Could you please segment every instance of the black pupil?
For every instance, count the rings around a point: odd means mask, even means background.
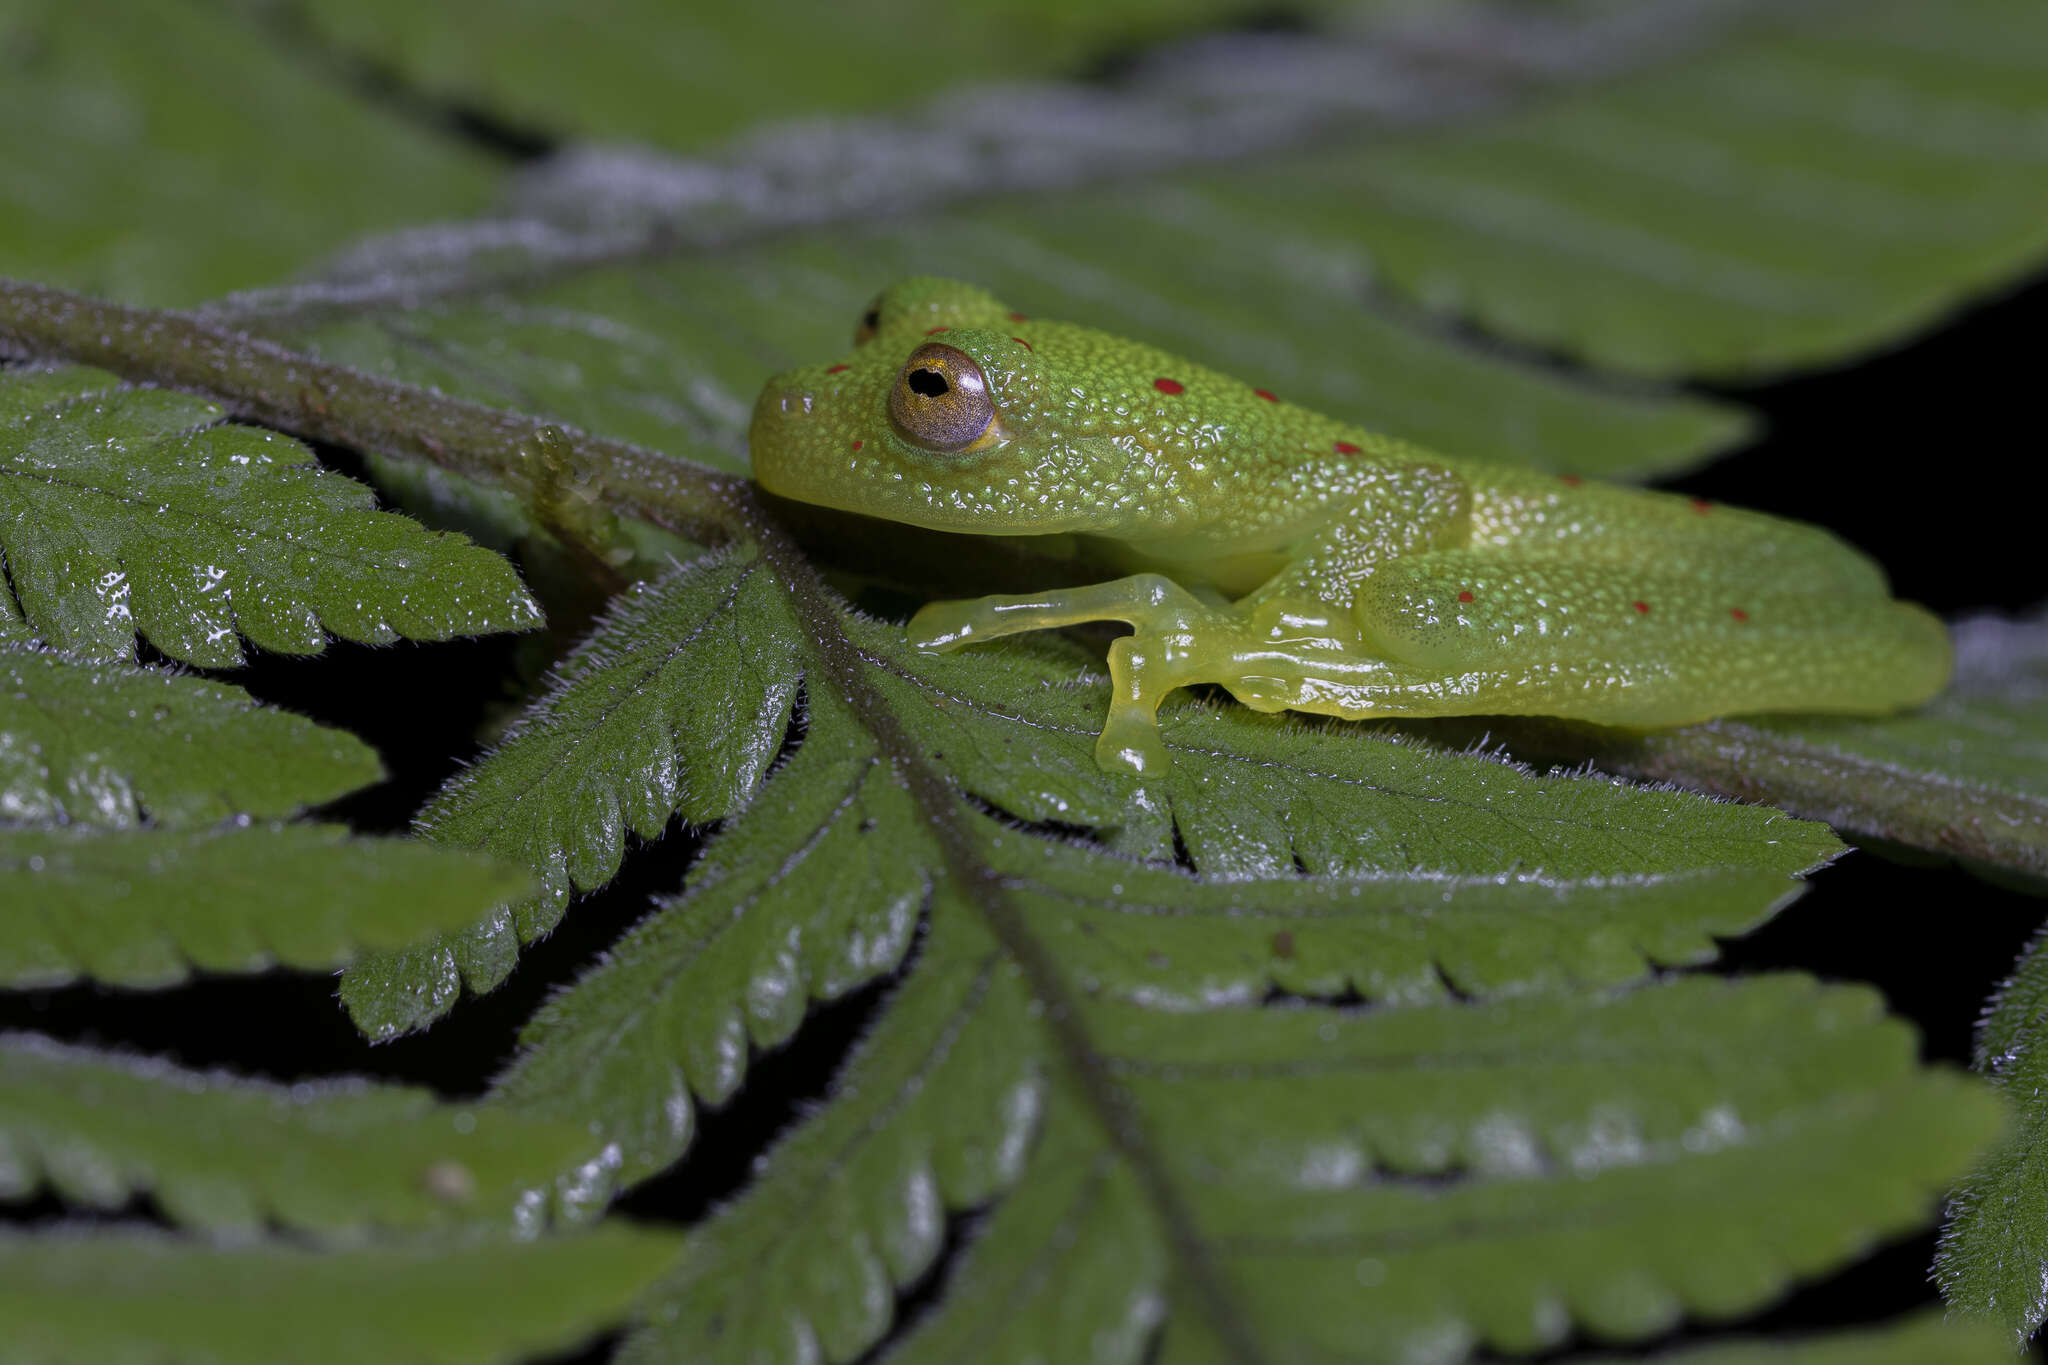
[[[908,386],[913,392],[926,397],[937,398],[948,392],[949,386],[943,375],[933,369],[919,368],[911,372],[907,380]]]

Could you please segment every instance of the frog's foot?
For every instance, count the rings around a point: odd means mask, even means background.
[[[1096,759],[1102,768],[1143,774],[1163,768],[1167,756],[1156,727],[1156,711],[1167,695],[1180,688],[1202,684],[1219,684],[1250,709],[1267,712],[1299,708],[1328,710],[1319,700],[1329,685],[1355,685],[1359,678],[1384,673],[1385,664],[1345,651],[1346,639],[1313,634],[1314,619],[1292,613],[1275,628],[1271,622],[1215,613],[1162,630],[1144,630],[1113,642],[1108,655],[1113,693],[1106,725],[1096,745]]]
[[[1142,775],[1164,771],[1170,760],[1157,726],[1157,710],[1168,693],[1197,679],[1186,668],[1192,636],[1186,633],[1163,634],[1145,633],[1116,639],[1107,654],[1113,688],[1107,719],[1095,745],[1095,757],[1100,768]]]
[[[910,621],[906,634],[913,645],[926,651],[945,652],[966,644],[1021,633],[1104,620],[1123,621],[1143,632],[1188,628],[1215,615],[1215,609],[1162,575],[1148,573],[1081,587],[1034,594],[934,602],[921,609]]]
[[[1020,633],[1106,619],[1129,623],[1136,633],[1113,642],[1109,654],[1113,694],[1108,720],[1095,748],[1102,767],[1139,773],[1158,772],[1167,764],[1167,754],[1157,732],[1156,711],[1165,697],[1179,687],[1209,679],[1216,639],[1237,634],[1238,622],[1227,606],[1207,602],[1160,574],[1139,574],[1119,580],[1041,594],[931,603],[912,618],[907,634],[921,650],[948,651],[969,643]]]

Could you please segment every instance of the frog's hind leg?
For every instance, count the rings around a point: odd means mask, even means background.
[[[1727,713],[1774,710],[1882,712],[1924,701],[1946,681],[1950,662],[1946,633],[1928,613],[1876,591],[1853,591],[1831,583],[1814,587],[1732,562],[1714,572],[1675,572],[1652,563],[1591,563],[1563,557],[1511,556],[1488,550],[1453,550],[1389,562],[1363,584],[1353,608],[1366,651],[1394,666],[1344,697],[1347,714],[1541,714],[1636,726],[1677,725]]]

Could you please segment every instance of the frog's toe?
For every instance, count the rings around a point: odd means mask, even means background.
[[[1155,719],[1159,705],[1168,694],[1191,679],[1179,675],[1169,643],[1157,636],[1140,635],[1122,637],[1113,642],[1108,653],[1112,698],[1105,725],[1094,752],[1100,768],[1157,775],[1167,767],[1169,759]]]
[[[1112,613],[1119,598],[1098,588],[1017,596],[1000,595],[930,603],[913,616],[907,631],[912,643],[922,649],[936,651],[954,650],[965,644],[1103,619]]]
[[[1253,674],[1246,674],[1221,680],[1236,700],[1249,709],[1264,713],[1276,713],[1296,705],[1300,696],[1299,683],[1281,677]]]
[[[973,601],[951,600],[929,603],[913,616],[906,629],[907,640],[917,649],[932,652],[948,652],[974,640],[986,638],[988,619],[981,603]]]
[[[1140,707],[1119,707],[1113,709],[1095,745],[1095,756],[1098,766],[1107,771],[1121,771],[1140,776],[1157,775],[1168,769],[1170,759],[1152,714]]]

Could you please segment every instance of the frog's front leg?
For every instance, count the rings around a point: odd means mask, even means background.
[[[1219,683],[1246,705],[1268,712],[1291,708],[1353,714],[1344,708],[1363,686],[1384,682],[1387,655],[1362,636],[1350,607],[1358,585],[1379,564],[1463,535],[1470,501],[1460,478],[1433,465],[1413,464],[1350,469],[1349,498],[1304,527],[1297,561],[1243,601],[1205,598],[1158,572],[1048,593],[933,603],[910,622],[910,640],[925,650],[949,650],[974,641],[1101,620],[1126,621],[1135,633],[1112,644],[1109,656],[1113,700],[1095,752],[1102,767],[1142,773],[1162,768],[1168,760],[1156,726],[1156,710],[1168,694],[1184,686]]]
[[[1218,678],[1219,644],[1241,632],[1241,621],[1226,607],[1212,605],[1162,574],[1146,573],[1093,585],[1044,593],[936,602],[918,611],[907,629],[911,643],[924,650],[949,651],[966,644],[1014,634],[1105,620],[1130,624],[1135,634],[1114,641],[1108,654],[1113,694],[1108,719],[1095,747],[1098,763],[1139,773],[1161,769],[1168,760],[1157,732],[1156,711],[1166,696],[1177,688]]]
[[[913,617],[906,631],[911,643],[922,650],[946,652],[967,644],[1017,634],[1106,620],[1123,621],[1139,632],[1178,627],[1215,614],[1203,601],[1162,574],[1144,573],[1101,583],[1034,594],[986,596],[974,599],[941,601],[928,604]]]

